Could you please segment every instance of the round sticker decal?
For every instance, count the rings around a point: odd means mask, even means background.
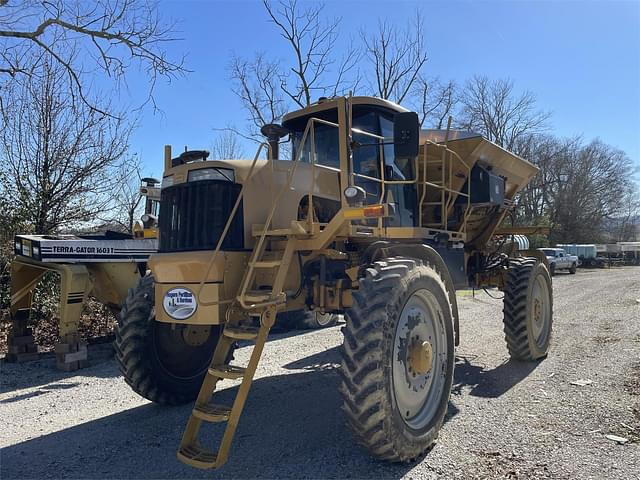
[[[166,313],[173,318],[179,320],[183,320],[191,316],[196,311],[197,303],[195,296],[191,291],[185,288],[174,288],[168,291],[167,291],[163,299],[163,307]]]

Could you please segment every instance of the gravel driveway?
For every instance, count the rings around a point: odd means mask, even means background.
[[[52,358],[22,365],[2,364],[0,399],[0,478],[301,478],[600,478],[625,479],[640,477],[640,302],[640,268],[629,267],[606,270],[579,271],[577,275],[559,274],[554,278],[555,310],[554,338],[548,359],[532,364],[509,362],[502,334],[502,302],[481,292],[460,295],[461,345],[458,349],[454,385],[447,418],[436,447],[417,464],[391,465],[373,460],[355,444],[343,422],[336,369],[339,362],[340,327],[291,335],[273,335],[268,344],[241,421],[229,463],[219,471],[200,471],[183,466],[174,456],[191,406],[171,408],[153,405],[135,395],[120,377],[113,359],[96,359],[80,375],[56,372]],[[219,396],[220,403],[231,399],[235,383],[229,382]],[[247,358],[247,348],[241,348],[235,356],[241,362]],[[621,444],[606,437],[612,434],[629,440]]]

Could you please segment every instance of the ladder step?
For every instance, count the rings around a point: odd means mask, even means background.
[[[223,405],[217,405],[209,403],[207,404],[196,405],[192,411],[192,415],[203,420],[210,422],[224,422],[228,420],[231,413],[231,408]]]
[[[223,332],[225,336],[233,339],[242,340],[252,340],[257,337],[259,332],[259,328],[255,327],[247,326],[236,326],[227,324],[225,327]]]
[[[264,233],[265,236],[280,236],[284,237],[296,233],[291,229],[274,229],[265,231],[263,230],[258,230],[252,231],[253,237],[259,237]]]
[[[271,299],[272,290],[254,290],[252,291],[247,291],[244,296],[247,301],[254,303],[259,303],[267,301]]]
[[[255,268],[274,268],[279,266],[283,263],[282,262],[281,260],[262,260],[264,261],[259,261],[251,262],[252,266]]]
[[[223,379],[238,379],[243,377],[246,371],[245,368],[232,365],[225,364],[223,365],[215,365],[211,367],[208,371],[210,375]]]
[[[293,235],[307,235],[310,233],[305,226],[305,222],[299,221],[291,221],[291,228],[269,229],[265,230],[264,225],[257,224],[252,225],[252,233],[251,231],[253,237],[259,237],[263,235],[268,236],[279,236],[283,237]]]
[[[186,464],[196,468],[205,469],[216,468],[217,454],[209,451],[198,444],[189,444],[191,445],[181,446],[177,454],[179,460]]]

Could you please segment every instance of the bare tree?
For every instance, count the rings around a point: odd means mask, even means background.
[[[372,73],[367,77],[375,79],[366,86],[376,96],[396,102],[401,103],[415,91],[423,73],[427,60],[427,56],[424,41],[424,32],[423,19],[418,11],[413,19],[403,30],[385,20],[379,20],[377,30],[371,33],[363,29],[360,34],[365,49],[365,59]],[[421,93],[426,93],[428,88],[424,85]]]
[[[66,227],[93,220],[109,206],[112,194],[119,180],[116,168],[126,151],[130,128],[124,124],[123,115],[108,115],[91,108],[87,104],[68,94],[70,87],[65,67],[54,60],[50,63],[44,58],[41,76],[28,77],[22,82],[15,82],[7,92],[7,105],[0,123],[0,142],[1,173],[5,180],[2,194],[14,199],[21,209],[24,217],[38,233],[50,233]],[[102,103],[105,108],[109,107],[107,103]]]
[[[323,4],[307,4],[306,8],[300,8],[297,0],[281,0],[274,6],[270,0],[262,0],[271,22],[276,26],[280,34],[293,50],[293,60],[280,75],[280,86],[284,94],[299,107],[305,107],[311,104],[317,96],[333,96],[358,83],[349,75],[354,72],[358,59],[357,52],[350,48],[338,63],[333,56],[340,23],[339,17],[326,22],[322,21]]]
[[[142,175],[142,166],[140,160],[137,155],[133,155],[122,162],[118,175],[119,181],[113,194],[109,211],[110,215],[104,218],[109,225],[127,233],[133,233],[133,228],[135,221],[143,214],[143,197],[140,191]]]
[[[446,83],[441,83],[439,79],[427,79],[420,77],[417,82],[414,95],[415,99],[412,100],[419,115],[421,125],[439,129],[443,129],[447,124],[449,116],[453,114],[458,102],[458,94],[455,82],[449,81]]]
[[[234,132],[226,130],[219,133],[213,143],[212,148],[212,159],[239,159],[244,156],[244,152],[237,135]]]
[[[175,39],[172,35],[174,26],[161,21],[154,3],[146,0],[31,0],[15,1],[9,0],[0,2],[0,74],[4,74],[11,79],[21,76],[40,75],[39,69],[45,61],[61,67],[59,73],[68,76],[69,84],[74,86],[68,93],[76,95],[93,108],[100,109],[98,105],[89,101],[84,76],[98,71],[120,83],[132,66],[143,69],[149,81],[149,100],[153,102],[153,91],[158,76],[171,78],[185,71],[183,59],[172,60],[164,48],[165,43]]]
[[[556,169],[563,177],[564,182],[559,184],[550,213],[551,224],[554,231],[554,239],[560,242],[591,242],[599,240],[607,226],[607,221],[624,213],[626,195],[635,187],[633,183],[633,164],[625,153],[598,140],[571,150],[556,160]]]
[[[541,170],[519,195],[514,223],[540,225],[548,225],[551,229],[550,241],[558,243],[591,243],[605,241],[608,235],[617,240],[631,234],[635,205],[631,199],[637,195],[637,186],[633,181],[633,164],[624,153],[598,140],[585,144],[581,138],[560,139],[550,136],[532,136],[519,142],[518,149],[522,155],[536,165]]]
[[[466,85],[460,99],[462,107],[460,123],[466,129],[476,131],[507,150],[515,151],[519,140],[528,136],[541,133],[547,129],[550,113],[542,111],[537,108],[535,94],[528,92],[517,94],[514,90],[513,81],[504,79],[490,80],[484,76],[474,76]]]
[[[428,60],[424,36],[424,21],[420,12],[416,11],[414,16],[403,29],[384,20],[379,20],[377,31],[361,30],[360,37],[364,47],[364,71],[368,73],[367,77],[371,79],[366,87],[369,93],[381,98],[404,104],[418,112],[421,125],[440,129],[445,127],[449,116],[453,114],[459,99],[456,83],[452,81],[442,82],[437,78],[429,78],[425,72]]]
[[[281,0],[275,3],[268,0],[262,0],[267,15],[289,47],[292,54],[287,60],[276,60],[268,58],[264,52],[257,52],[251,60],[233,55],[229,65],[229,76],[232,82],[232,90],[240,100],[248,115],[247,122],[249,126],[245,133],[230,125],[223,129],[243,138],[258,142],[263,140],[260,129],[265,124],[280,122],[284,114],[289,110],[308,106],[317,98],[323,96],[331,97],[357,88],[359,79],[358,66],[359,55],[352,42],[339,60],[334,56],[340,19],[324,21],[322,17],[324,5],[318,4],[301,6],[297,0]]]
[[[640,193],[636,185],[632,184],[631,188],[627,189],[623,196],[619,215],[614,218],[612,222],[612,227],[610,233],[610,239],[614,241],[637,241],[640,235]]]
[[[260,138],[259,130],[263,125],[278,122],[286,111],[286,105],[280,85],[280,64],[266,59],[264,53],[257,53],[252,61],[247,60],[234,56],[229,66],[230,76],[233,85],[232,90],[241,101],[249,116],[247,120],[249,124],[249,136],[256,139]]]

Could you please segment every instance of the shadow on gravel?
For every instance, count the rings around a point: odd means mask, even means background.
[[[290,364],[289,368],[308,368],[308,372],[265,377],[255,381],[239,426],[229,461],[220,471],[202,471],[185,467],[176,458],[176,452],[191,405],[172,408],[148,404],[4,448],[0,468],[0,478],[41,478],[50,476],[60,478],[298,478],[308,477],[317,478],[400,478],[414,466],[382,463],[371,458],[366,451],[355,444],[351,434],[344,424],[338,387],[339,377],[335,369],[339,354],[335,348]],[[229,405],[235,393],[235,386],[219,392],[218,402]],[[207,440],[220,437],[221,425],[215,425],[216,431],[203,429],[203,443],[208,444]],[[453,407],[449,414],[455,414],[457,410]]]
[[[78,376],[86,376],[100,378],[109,378],[121,375],[115,363],[111,360],[114,354],[110,344],[89,347],[89,367],[70,372],[61,371],[56,368],[55,353],[43,353],[39,360],[22,363],[7,363],[3,361],[0,365],[0,395],[17,390],[25,389],[62,381]],[[50,388],[49,384],[44,388]]]
[[[30,392],[22,394],[15,395],[15,396],[0,400],[0,404],[11,403],[27,399],[36,397],[53,391],[71,389],[81,384],[77,382],[72,382],[70,383],[57,383],[49,384],[45,386],[41,387],[37,390]]]
[[[452,394],[457,395],[461,395],[466,386],[470,388],[468,393],[473,396],[489,398],[496,398],[502,395],[525,378],[538,367],[541,361],[531,362],[522,362],[510,360],[492,369],[486,369],[481,365],[475,365],[466,356],[456,356],[456,364],[454,378],[454,383],[452,389]]]
[[[114,356],[113,348],[110,342],[101,342],[103,343],[89,345],[89,367],[70,372],[66,372],[56,369],[55,354],[51,352],[41,353],[39,360],[22,363],[10,363],[0,360],[0,394],[6,393],[65,380],[77,376],[84,376],[100,378],[107,378],[119,376],[120,372],[115,362],[111,361]],[[314,332],[316,330],[290,330],[273,333],[269,338],[268,342],[306,334]],[[239,348],[252,344],[253,343],[240,341]],[[6,403],[13,400],[6,399],[1,403]],[[29,395],[37,397],[38,393],[33,393]],[[16,401],[21,399],[16,396]]]

